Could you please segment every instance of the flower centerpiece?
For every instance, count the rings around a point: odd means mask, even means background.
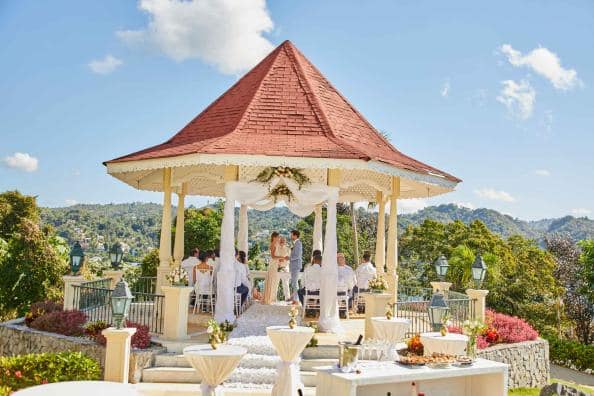
[[[173,286],[188,286],[188,275],[186,271],[180,266],[177,267],[174,267],[170,273],[166,275],[166,280]]]
[[[387,303],[386,306],[386,311],[385,315],[387,320],[391,320],[394,316],[393,307],[394,309],[395,304]]]
[[[207,332],[209,339],[209,343],[212,349],[217,349],[218,344],[226,342],[228,339],[228,334],[232,331],[234,327],[231,323],[226,320],[225,322],[219,324],[215,319],[210,319],[207,323]]]
[[[388,289],[388,284],[386,279],[385,279],[383,275],[376,275],[374,278],[369,281],[368,285],[372,292],[376,293],[380,293]]]
[[[448,313],[447,313],[442,316],[442,321],[440,331],[441,336],[445,336],[444,337],[448,334],[448,326],[451,326],[452,324],[451,319],[451,315]]]
[[[486,329],[485,324],[481,321],[476,320],[472,321],[466,320],[463,325],[463,330],[464,334],[468,336],[467,352],[467,356],[473,359],[476,357],[477,341],[478,336],[484,333]]]
[[[407,348],[406,350],[407,354],[418,356],[423,356],[424,354],[424,346],[421,341],[420,334],[416,334],[410,338],[407,342]]]
[[[291,309],[289,311],[289,320],[288,325],[290,329],[294,329],[297,323],[296,320],[296,318],[298,314],[298,310],[297,305],[292,305]]]

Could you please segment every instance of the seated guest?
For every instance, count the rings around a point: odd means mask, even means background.
[[[212,278],[212,267],[208,264],[207,259],[207,254],[204,252],[200,252],[199,257],[199,264],[195,265],[191,272],[197,291],[207,291],[211,290]]]
[[[252,293],[252,297],[254,301],[262,302],[263,298],[263,294],[260,291],[260,290],[259,286],[255,286]]]
[[[347,290],[346,292],[349,296],[349,308],[351,307],[352,301],[352,291],[356,283],[356,277],[355,273],[351,267],[347,265],[345,257],[343,253],[337,253],[338,273],[338,287]],[[339,292],[340,294],[345,292]]]
[[[304,303],[304,298],[306,289],[308,294],[315,295],[319,295],[321,272],[322,255],[315,255],[312,259],[312,265],[306,267],[304,271],[303,279],[304,287],[298,290],[298,296],[300,301],[303,306]]]
[[[247,266],[246,253],[243,251],[239,251],[236,256],[235,267],[235,284],[236,292],[241,294],[241,303],[243,304],[247,298],[249,293],[251,284],[249,280],[249,270]]]
[[[375,266],[370,262],[371,255],[369,251],[365,251],[363,254],[363,261],[356,269],[356,278],[357,282],[354,288],[353,292],[369,292],[369,281],[375,277],[377,272]]]
[[[199,248],[194,248],[191,252],[190,256],[181,262],[181,267],[185,270],[188,275],[189,286],[193,286],[195,277],[194,278],[193,271],[194,267],[199,263],[199,259],[198,259],[200,252]]]

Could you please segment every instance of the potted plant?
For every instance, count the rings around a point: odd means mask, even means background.
[[[482,334],[486,329],[486,325],[481,321],[476,320],[472,321],[466,320],[463,325],[463,330],[464,334],[468,336],[467,351],[467,356],[474,360],[476,358],[477,340],[478,335]]]

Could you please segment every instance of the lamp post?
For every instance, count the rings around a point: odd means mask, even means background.
[[[442,326],[443,318],[447,315],[450,310],[445,300],[443,293],[438,292],[433,294],[428,308],[428,312],[429,320],[431,324],[433,331],[440,331]]]
[[[437,259],[434,264],[435,269],[437,274],[441,281],[444,281],[446,275],[449,267],[449,264],[447,259],[442,253]]]
[[[123,250],[121,245],[118,241],[112,245],[112,246],[109,251],[109,255],[112,268],[116,270],[120,269],[121,262],[123,257]]]
[[[112,316],[114,324],[118,330],[123,328],[124,323],[129,311],[132,299],[134,298],[127,284],[124,280],[120,280],[117,284],[114,290],[111,295],[111,306]]]
[[[71,275],[75,275],[79,272],[82,265],[84,261],[84,252],[79,242],[77,240],[71,249],[70,254],[70,265]]]
[[[477,289],[479,289],[485,277],[487,267],[482,257],[479,252],[476,257],[474,262],[471,267],[472,273],[472,277],[475,283]]]

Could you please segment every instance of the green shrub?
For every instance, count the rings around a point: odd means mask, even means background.
[[[560,339],[556,335],[550,334],[543,334],[543,338],[547,339],[549,346],[550,359],[555,363],[571,368],[583,370],[594,370],[594,345],[589,345],[583,344],[577,341]]]
[[[98,362],[84,354],[80,352],[63,352],[59,353],[50,353],[32,354],[9,357],[0,357],[0,382],[5,388],[4,390],[10,389],[14,391],[24,388],[41,384],[48,383],[66,381],[99,380],[101,375],[101,369]],[[2,388],[0,388],[0,395],[2,395]]]
[[[12,392],[11,388],[8,387],[3,385],[0,385],[0,396],[9,396]]]

